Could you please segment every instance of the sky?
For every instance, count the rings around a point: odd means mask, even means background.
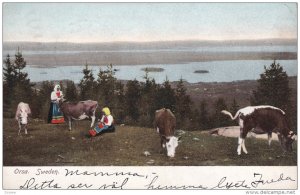
[[[77,43],[90,42],[138,41],[136,42],[161,41],[184,40],[226,40],[280,38],[297,38],[297,3],[3,3],[2,15],[2,25],[3,41],[23,41],[46,42],[73,42]]]

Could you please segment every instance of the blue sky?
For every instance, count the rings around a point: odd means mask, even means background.
[[[270,38],[297,38],[297,3],[3,3],[3,41],[26,41],[49,42],[101,42],[124,41],[137,41],[141,42],[148,41],[193,40],[259,39]]]

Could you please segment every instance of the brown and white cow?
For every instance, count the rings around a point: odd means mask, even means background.
[[[173,113],[168,109],[163,108],[161,109],[156,111],[155,113],[154,128],[156,129],[160,136],[161,140],[161,147],[168,149],[167,150],[167,156],[172,157],[174,157],[176,148],[178,145],[178,138],[174,136],[175,129],[176,123],[176,119]]]
[[[241,149],[243,149],[243,152],[247,154],[248,153],[245,146],[245,139],[249,131],[259,134],[268,133],[269,145],[271,142],[271,138],[272,132],[277,133],[279,140],[284,151],[292,151],[292,144],[294,140],[294,132],[290,130],[287,121],[286,117],[285,112],[278,108],[271,106],[248,106],[237,111],[234,118],[231,113],[225,110],[222,111],[223,114],[230,116],[232,120],[238,119],[239,124],[240,128],[240,134],[239,138],[237,152],[239,156],[241,153]]]
[[[29,104],[22,102],[20,102],[17,107],[16,114],[15,113],[15,118],[18,122],[19,129],[18,134],[19,136],[20,134],[22,129],[24,128],[25,132],[26,135],[27,133],[28,116],[29,115],[31,114],[31,110],[29,106]]]
[[[61,101],[59,102],[59,106],[61,111],[64,115],[65,119],[68,120],[69,125],[69,129],[71,132],[72,126],[72,121],[75,120],[82,120],[88,118],[92,118],[91,127],[93,127],[95,120],[95,113],[98,106],[98,105],[97,101],[87,100],[86,101],[82,101],[74,103],[72,102],[65,102]]]

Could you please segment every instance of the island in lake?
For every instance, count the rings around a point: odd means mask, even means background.
[[[166,69],[154,67],[148,67],[146,68],[142,68],[143,71],[150,72],[162,72]]]
[[[207,70],[197,70],[193,72],[196,73],[202,73],[200,74],[205,73],[209,73],[209,71]]]

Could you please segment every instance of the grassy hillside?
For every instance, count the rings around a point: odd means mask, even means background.
[[[224,166],[245,166],[264,165],[297,165],[296,143],[293,144],[294,151],[289,154],[283,154],[278,142],[273,141],[270,149],[266,140],[260,140],[252,138],[246,140],[246,144],[249,154],[238,156],[236,152],[237,144],[237,138],[231,138],[211,136],[207,133],[199,131],[187,132],[181,135],[181,141],[177,149],[175,158],[171,159],[166,156],[165,151],[161,151],[159,137],[157,133],[154,129],[148,128],[124,126],[116,126],[116,133],[109,133],[89,139],[86,135],[90,124],[89,120],[76,122],[73,130],[70,133],[66,124],[55,125],[47,124],[42,121],[31,121],[28,130],[29,134],[25,135],[17,136],[17,125],[15,120],[11,119],[3,119],[3,158],[4,166],[80,166],[84,165],[89,166],[109,166],[111,165],[118,166],[212,166],[217,165]],[[146,156],[142,153],[146,151],[150,152],[151,156]]]

